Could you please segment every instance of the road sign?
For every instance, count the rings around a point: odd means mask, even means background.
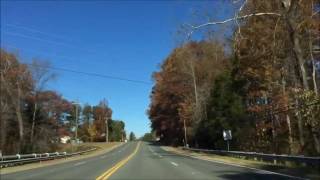
[[[226,142],[227,140],[227,151],[229,151],[229,140],[233,139],[232,138],[231,130],[223,130],[223,137]]]
[[[232,138],[231,130],[223,130],[223,137],[225,141],[233,139]]]

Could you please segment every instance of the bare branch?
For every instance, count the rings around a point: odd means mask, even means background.
[[[236,19],[239,20],[254,16],[258,16],[269,15],[279,16],[280,18],[281,14],[277,13],[273,13],[269,12],[271,13],[255,13],[247,15],[241,16],[234,18],[236,17],[228,19],[227,19],[223,21],[210,22],[196,26],[192,26],[193,29],[196,29],[211,25],[223,24],[226,23],[236,20]]]
[[[316,11],[312,14],[311,18],[312,17],[319,13],[320,11],[320,10]]]
[[[265,16],[267,15],[272,16],[276,16],[281,17],[282,15],[278,13],[270,12],[263,12],[259,13],[254,13],[246,15],[240,16],[238,16],[221,21],[208,22],[206,23],[195,26],[194,25],[190,25],[192,30],[188,33],[188,38],[192,35],[194,31],[200,28],[202,28],[208,26],[222,24],[228,23],[233,21],[245,19],[254,16]]]
[[[241,5],[239,9],[234,18],[235,18],[236,23],[238,27],[238,31],[240,38],[242,38],[240,25],[238,21],[240,19],[238,19],[240,14],[242,11],[244,7],[247,3],[247,0],[244,0],[243,4]]]

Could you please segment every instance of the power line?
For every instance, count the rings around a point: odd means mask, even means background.
[[[44,42],[53,44],[57,45],[61,45],[66,47],[77,48],[77,47],[64,43],[56,41],[49,40],[33,36],[26,35],[21,33],[15,33],[3,31],[3,33],[8,35],[13,36],[25,38],[35,40]]]
[[[131,82],[135,83],[146,84],[151,84],[151,82],[130,79],[119,77],[101,74],[88,72],[79,71],[70,69],[54,67],[50,66],[45,66],[47,67],[41,66],[36,66],[32,64],[26,63],[24,64],[38,68],[50,69],[62,71],[75,73],[80,74],[82,74],[90,76],[94,76],[103,78],[112,79],[118,80]],[[68,44],[60,42],[48,40],[41,38],[36,37],[18,33],[7,32],[3,32],[6,34],[19,37],[27,38],[35,40],[41,41],[58,45],[62,45],[68,47],[77,48],[79,47]],[[53,34],[26,27],[14,25],[12,24],[6,24],[6,26],[18,28],[33,32],[37,33],[46,34],[44,35],[54,36],[60,38],[62,38],[62,36],[58,37],[58,35]]]
[[[6,31],[2,28],[0,28],[3,32],[3,34],[5,34],[11,36],[18,37],[28,39],[39,41],[51,44],[58,45],[70,48],[77,49],[82,51],[86,51],[86,52],[100,55],[101,54],[96,51],[91,49],[78,47],[71,43],[67,43],[66,41],[62,42],[60,41],[62,40],[56,41],[58,40],[51,40],[44,38],[42,38],[34,36],[27,35],[23,33],[18,33],[8,32]]]
[[[26,26],[13,24],[9,23],[5,23],[7,24],[3,24],[8,27],[13,27],[13,28],[25,30],[31,32],[45,35],[50,36],[56,38],[63,39],[61,40],[68,39],[70,41],[74,41],[65,36],[63,36],[56,34],[46,32],[38,30],[38,29],[31,28]]]
[[[75,73],[79,74],[83,74],[85,75],[98,77],[110,79],[125,81],[135,83],[150,85],[152,83],[150,82],[140,80],[136,80],[130,79],[119,77],[113,76],[102,74],[87,72],[74,70],[70,69],[54,67],[50,66],[41,66],[28,63],[23,63],[29,66],[31,66],[37,68],[50,69],[62,71]]]

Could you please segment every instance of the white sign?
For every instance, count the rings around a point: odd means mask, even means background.
[[[223,130],[223,136],[224,140],[231,140],[232,138],[231,130]]]

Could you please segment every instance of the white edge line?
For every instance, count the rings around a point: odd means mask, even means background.
[[[172,165],[177,166],[178,166],[178,164],[174,162],[170,162]]]
[[[150,147],[149,145],[148,148],[153,154],[154,152]]]
[[[306,180],[306,178],[299,177],[283,174],[279,173],[266,170],[254,168],[253,167],[249,167],[235,164],[227,163],[220,161],[213,160],[205,158],[201,158],[190,155],[182,154],[178,153],[174,153],[176,154],[189,157],[196,159],[203,160],[207,161],[212,162],[228,165],[232,166],[245,168],[257,171],[264,172],[277,175],[283,176],[296,179],[301,179]],[[164,149],[165,151],[173,153],[170,151],[168,151]]]
[[[82,165],[86,163],[86,161],[82,161],[84,162],[79,162],[73,165],[76,166]]]

